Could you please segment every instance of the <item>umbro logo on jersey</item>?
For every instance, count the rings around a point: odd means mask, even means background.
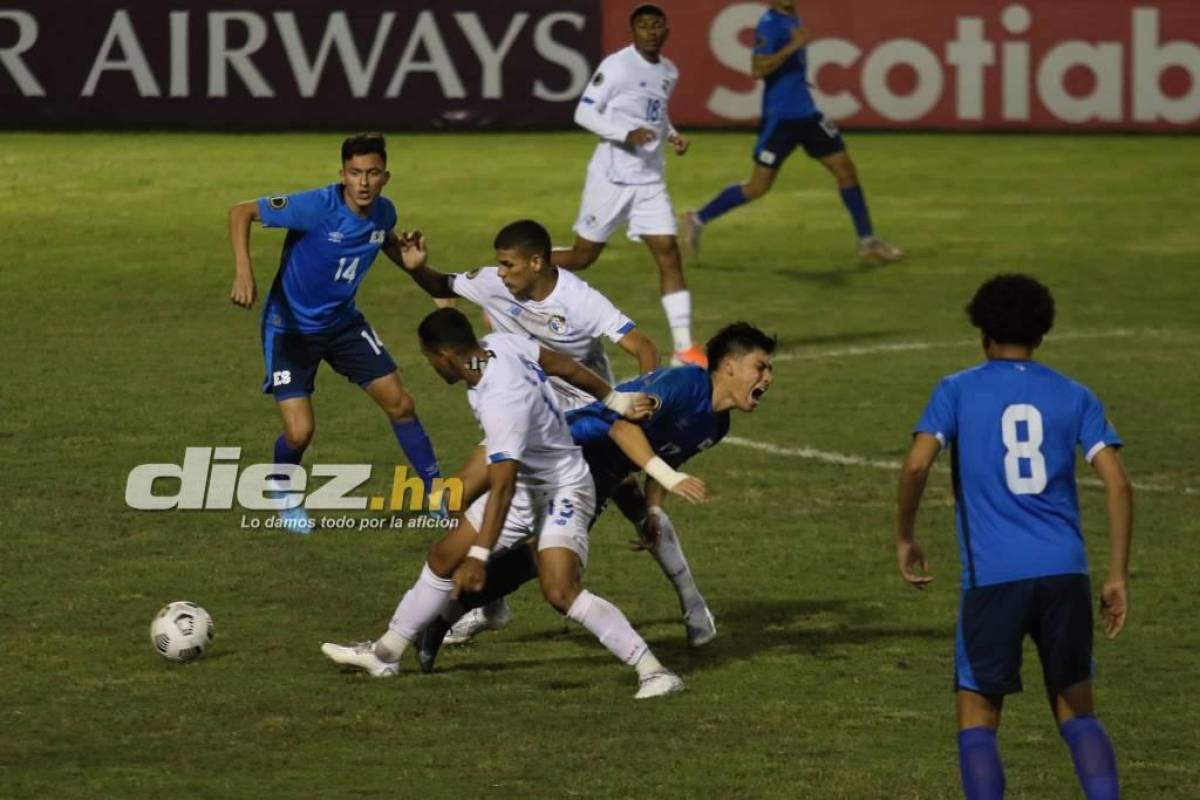
[[[369,240],[371,244],[382,244],[385,240],[386,236],[386,232],[382,230],[376,230],[372,232]]]
[[[328,235],[328,240],[330,243],[341,244],[344,240],[344,234],[339,231],[331,231]]]

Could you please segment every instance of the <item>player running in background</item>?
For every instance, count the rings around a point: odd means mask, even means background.
[[[556,609],[592,632],[614,655],[637,670],[640,700],[681,690],[684,684],[655,658],[644,641],[616,606],[581,587],[588,552],[588,531],[595,512],[596,490],[579,447],[575,445],[546,373],[563,378],[625,414],[648,409],[647,397],[616,392],[594,372],[522,335],[495,332],[478,341],[467,318],[456,309],[443,308],[427,316],[418,329],[424,355],[446,383],[466,382],[470,405],[485,434],[490,489],[468,508],[462,524],[433,546],[420,577],[399,604],[386,632],[377,642],[348,647],[326,643],[321,650],[334,662],[362,669],[377,677],[395,676],[403,651],[456,594],[463,591],[477,592],[485,587],[486,562],[496,553],[536,536],[538,570],[545,599]]]
[[[505,226],[495,237],[496,265],[448,275],[429,267],[425,239],[417,232],[401,236],[403,265],[417,284],[437,300],[461,296],[482,307],[492,330],[530,336],[542,345],[569,356],[612,383],[612,372],[602,341],[609,339],[637,360],[637,373],[648,373],[658,365],[658,352],[651,340],[607,298],[572,273],[556,268],[551,262],[551,239],[545,228],[533,220],[521,220]],[[476,609],[459,620],[447,641],[452,644],[465,642],[481,631],[503,628],[512,618],[506,602],[502,598],[486,608]],[[564,412],[591,404],[595,399],[563,380],[552,376],[550,381]],[[485,485],[487,470],[482,446],[475,449],[460,473],[468,484]],[[631,489],[640,494],[635,484]]]
[[[1088,566],[1075,486],[1075,445],[1098,473],[1106,491],[1111,548],[1108,575],[1099,595],[1107,636],[1114,639],[1124,627],[1128,608],[1128,560],[1132,527],[1132,491],[1117,451],[1123,445],[1091,390],[1030,359],[1054,321],[1054,302],[1048,290],[1030,276],[1002,274],[982,284],[966,310],[980,331],[987,362],[941,379],[919,422],[900,477],[897,558],[902,577],[919,590],[931,581],[923,551],[914,539],[915,519],[930,467],[942,447],[952,446],[952,476],[963,581],[957,636],[955,677],[960,769],[967,800],[1003,797],[1005,782],[996,737],[1004,696],[1021,691],[1022,642],[1027,633],[1036,643],[1051,711],[1070,750],[1081,785],[1088,800],[1119,797],[1114,752],[1107,733],[1094,716],[1092,685],[1093,624]]]
[[[857,236],[859,257],[887,262],[899,260],[903,252],[876,236],[856,169],[836,125],[822,115],[815,105],[807,79],[807,34],[796,14],[794,0],[774,0],[756,26],[751,75],[764,79],[763,105],[758,138],[754,151],[754,167],[749,181],[728,186],[698,211],[687,211],[684,216],[684,245],[690,253],[698,252],[701,233],[704,226],[733,209],[764,196],[771,188],[783,163],[797,146],[828,169],[836,180],[842,200],[852,219]]]
[[[274,464],[299,464],[313,436],[315,421],[311,398],[320,361],[360,386],[383,409],[403,452],[428,489],[439,470],[431,442],[416,415],[413,400],[401,383],[395,364],[380,339],[355,306],[356,291],[382,248],[399,264],[399,244],[393,230],[398,219],[393,204],[381,194],[389,179],[385,141],[380,134],[359,134],[342,142],[340,182],[318,189],[290,195],[276,195],[234,205],[229,212],[229,229],[236,270],[230,297],[235,305],[250,309],[258,297],[249,248],[251,222],[288,229],[279,266],[262,314],[261,333],[266,369],[262,392],[274,395],[284,428],[274,447]],[[280,509],[287,529],[307,533],[312,525],[302,508]]]
[[[706,499],[707,491],[702,481],[678,470],[688,459],[718,443],[729,431],[731,409],[753,412],[773,382],[772,356],[777,341],[748,323],[740,322],[723,327],[707,344],[709,371],[690,365],[659,370],[620,385],[620,391],[645,393],[656,401],[656,409],[649,418],[636,422],[621,419],[598,403],[568,414],[573,440],[581,445],[595,482],[600,511],[629,477],[644,469],[647,476],[645,496],[637,498],[640,508],[630,508],[628,498],[620,502],[625,515],[640,519],[640,537],[645,548],[650,549],[677,589],[690,644],[701,645],[717,635],[714,620],[690,573],[675,531],[661,508],[669,491],[696,503]],[[538,565],[527,548],[515,548],[488,563],[488,584],[482,593],[459,596],[459,611],[487,605],[537,576]],[[423,671],[430,671],[445,633],[454,619],[433,619],[422,638],[418,655]],[[466,497],[473,491],[465,480]]]
[[[630,16],[633,44],[605,58],[577,104],[575,122],[601,138],[588,167],[579,213],[574,228],[576,238],[572,248],[553,251],[554,264],[572,270],[583,270],[595,262],[618,227],[627,222],[629,235],[645,241],[659,268],[662,305],[672,333],[675,363],[693,363],[704,367],[704,352],[693,342],[691,332],[691,297],[684,280],[675,216],[666,187],[664,151],[668,144],[679,156],[688,152],[689,140],[672,127],[666,106],[678,82],[677,66],[660,54],[669,34],[665,13],[656,5],[646,4],[636,7]]]

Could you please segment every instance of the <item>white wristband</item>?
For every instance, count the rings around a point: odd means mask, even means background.
[[[491,551],[484,547],[476,545],[470,547],[466,558],[474,559],[486,563],[490,557]]]
[[[636,393],[629,393],[613,390],[602,401],[604,406],[623,416],[629,413],[636,397]]]
[[[661,507],[656,505],[652,505],[647,507],[647,516],[660,516],[664,515],[664,511]]]
[[[645,473],[669,491],[673,489],[688,476],[673,469],[659,457],[655,456],[644,467]]]

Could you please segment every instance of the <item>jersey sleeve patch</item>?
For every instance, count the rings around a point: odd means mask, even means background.
[[[273,196],[270,196],[267,201],[269,207],[274,210],[281,210],[287,206],[289,201],[288,197],[283,195],[277,195]]]

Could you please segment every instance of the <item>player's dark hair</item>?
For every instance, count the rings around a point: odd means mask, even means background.
[[[706,353],[710,372],[715,371],[725,357],[738,356],[756,350],[761,350],[770,356],[776,350],[777,338],[766,334],[761,330],[748,322],[735,322],[724,327],[706,343]]]
[[[516,249],[524,256],[542,255],[547,264],[551,263],[551,238],[547,230],[539,223],[533,220],[525,219],[508,224],[497,233],[493,245],[496,250]]]
[[[354,135],[345,139],[341,148],[341,158],[343,162],[347,161],[358,155],[379,154],[386,165],[387,159],[385,138],[381,133],[367,132]]]
[[[440,308],[426,316],[418,326],[418,336],[423,346],[430,349],[445,347],[457,349],[469,349],[475,347],[478,341],[468,318],[461,312],[453,308]]]
[[[643,15],[647,15],[659,17],[665,22],[667,18],[664,10],[658,5],[651,3],[643,3],[634,8],[630,15],[629,20],[631,28],[636,18]]]
[[[1053,326],[1055,314],[1055,302],[1048,288],[1031,276],[1020,274],[1000,274],[983,283],[965,309],[973,325],[981,330],[985,337],[997,343],[1036,347]]]

